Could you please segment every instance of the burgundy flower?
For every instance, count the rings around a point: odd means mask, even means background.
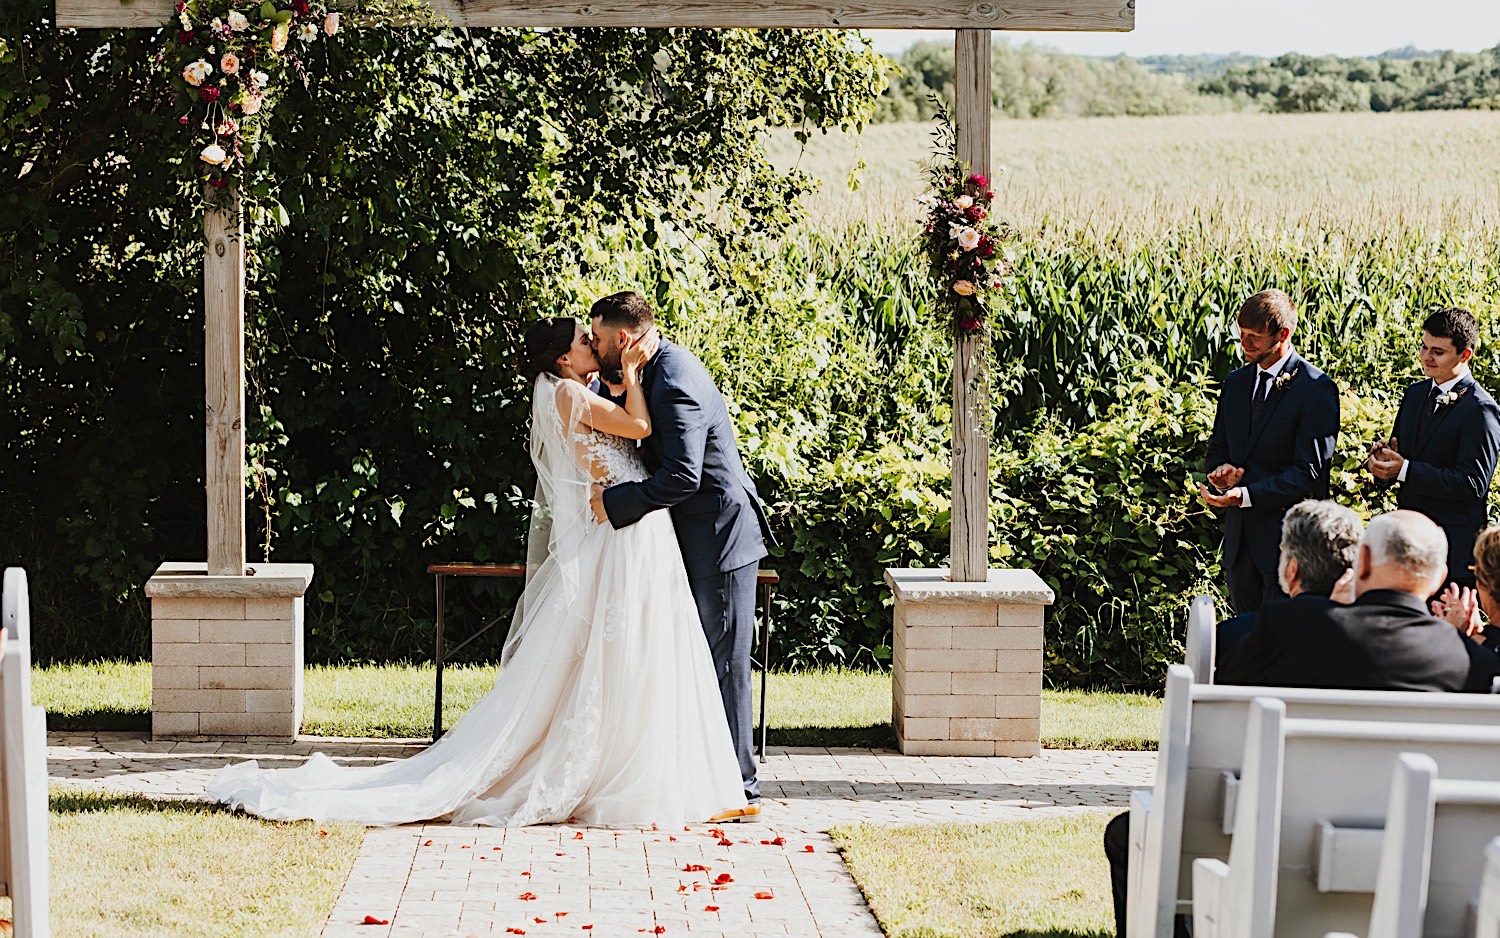
[[[975,186],[987,186],[987,178],[981,174],[971,174],[968,179],[968,183]]]
[[[220,176],[213,176],[210,180],[210,184],[217,188],[225,188],[228,184],[228,180]]]
[[[309,4],[304,0],[294,0],[293,9],[297,16],[306,16],[309,12]]]
[[[217,101],[220,96],[220,90],[216,87],[209,86],[199,87],[199,95],[201,100],[210,103]]]
[[[988,237],[982,237],[975,249],[976,255],[981,258],[987,259],[993,256],[994,252],[993,242]]]
[[[993,200],[995,193],[992,189],[988,189],[985,193],[985,198],[988,200]]]
[[[176,12],[181,13],[186,11],[186,5],[185,0],[179,0],[175,5]]]
[[[176,42],[180,45],[188,45],[194,42],[196,35],[196,30],[178,30],[176,37]]]
[[[185,125],[189,122],[189,117],[186,115],[182,115],[179,119],[179,123]]]
[[[978,205],[972,205],[964,213],[967,220],[971,222],[979,222],[985,215],[983,208]]]
[[[978,317],[970,315],[960,319],[959,323],[959,327],[962,331],[970,333],[978,331],[982,325],[982,320]]]

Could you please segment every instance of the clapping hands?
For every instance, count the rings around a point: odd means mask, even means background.
[[[1238,507],[1242,501],[1240,493],[1230,491],[1238,486],[1244,475],[1244,469],[1225,463],[1207,474],[1207,484],[1199,484],[1200,496],[1208,506],[1219,508]]]
[[[1469,587],[1460,587],[1455,583],[1449,583],[1436,600],[1432,600],[1430,604],[1433,615],[1445,619],[1469,637],[1477,641],[1482,634],[1483,629],[1477,592]]]
[[[1398,478],[1404,459],[1398,451],[1396,438],[1393,436],[1386,442],[1377,441],[1372,447],[1365,466],[1376,479],[1391,480]]]

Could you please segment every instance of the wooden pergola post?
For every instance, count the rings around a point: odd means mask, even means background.
[[[226,209],[205,212],[204,300],[205,304],[205,392],[207,572],[210,576],[239,576],[245,573],[245,496],[244,473],[245,346],[244,341],[245,258],[243,220],[236,191]]]
[[[950,578],[955,582],[984,582],[988,577],[989,442],[991,422],[988,380],[980,343],[985,340],[981,334],[961,334],[955,342],[953,394],[951,538],[950,542]],[[986,29],[960,29],[955,31],[955,125],[959,158],[972,174],[991,175],[991,31]]]

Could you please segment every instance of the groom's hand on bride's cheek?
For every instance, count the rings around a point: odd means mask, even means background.
[[[596,483],[591,486],[590,502],[590,506],[596,519],[597,523],[603,524],[609,519],[603,501],[603,487]]]

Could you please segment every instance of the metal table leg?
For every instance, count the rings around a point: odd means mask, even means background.
[[[444,662],[444,574],[435,574],[436,609],[435,628],[436,643],[434,659],[435,667],[435,688],[432,738],[435,743],[442,736],[443,686],[442,682]]]
[[[761,589],[763,607],[761,622],[760,648],[761,682],[759,759],[763,764],[766,760],[767,730],[768,726],[767,707],[767,694],[769,663],[769,644],[771,636],[771,584],[764,584]]]

